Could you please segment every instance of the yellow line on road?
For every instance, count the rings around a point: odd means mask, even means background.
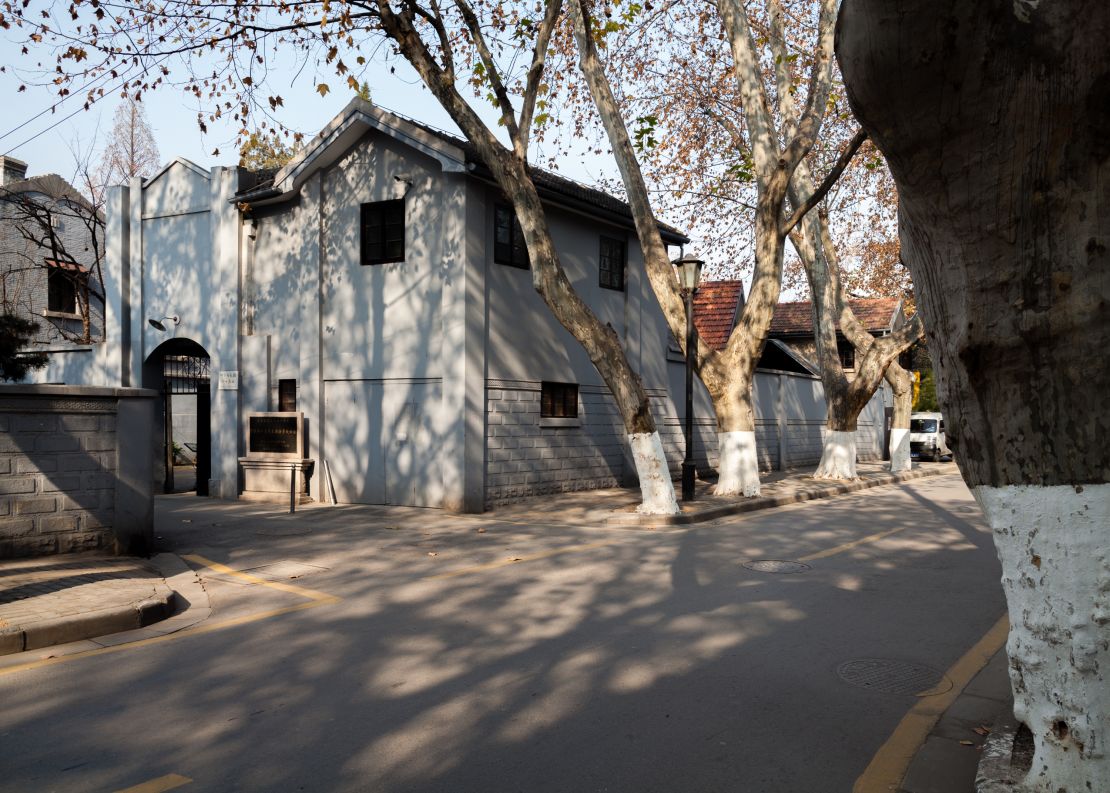
[[[114,792],[117,793],[160,793],[180,787],[193,781],[192,779],[178,774],[170,774],[124,789]]]
[[[619,540],[611,540],[601,542],[563,547],[543,552],[517,557],[512,557],[485,564],[466,567],[427,577],[426,580],[440,580],[463,576],[513,565],[547,558],[563,554],[579,552],[603,547],[615,544]]]
[[[854,785],[852,793],[888,793],[899,787],[910,763],[940,717],[952,704],[971,680],[1005,643],[1009,628],[1008,618],[1004,615],[975,645],[947,671],[946,676],[952,683],[952,687],[945,692],[933,694],[936,689],[917,695],[922,698],[903,718]]]
[[[52,657],[0,668],[0,677],[21,672],[55,665],[83,658],[109,654],[141,647],[159,644],[191,636],[201,635],[339,602],[341,598],[317,591],[278,582],[272,582],[196,555],[188,555],[184,557],[220,573],[308,598],[309,602],[212,622],[207,622],[172,633],[138,640],[132,642]],[[157,629],[157,622],[150,628]]]
[[[333,603],[339,602],[340,598],[314,590],[285,583],[268,580],[243,571],[236,570],[230,567],[195,554],[183,556],[185,559],[195,562],[216,572],[234,577],[255,584],[265,586],[307,598],[314,601]]]
[[[807,562],[829,557],[862,545],[874,542],[897,533],[904,531],[906,527],[899,528],[873,534],[854,541],[837,546],[806,556],[800,557],[798,561],[803,562]]]

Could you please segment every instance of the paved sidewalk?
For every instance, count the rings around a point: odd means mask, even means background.
[[[939,719],[910,764],[897,793],[971,793],[976,790],[976,777],[984,745],[995,728],[1011,718],[1013,701],[1008,674],[1008,657],[1003,646],[969,683],[961,694]]]
[[[30,559],[0,561],[0,656],[142,627],[168,617],[172,611],[174,594],[161,573],[145,560],[97,555],[71,554]]]
[[[959,473],[953,463],[914,463],[911,471],[895,474],[889,473],[889,462],[876,461],[857,463],[858,480],[852,481],[820,481],[812,478],[813,467],[761,473],[761,491],[758,497],[719,497],[712,494],[713,483],[696,481],[694,502],[680,502],[681,514],[673,516],[641,515],[635,511],[641,494],[634,488],[615,488],[555,494],[527,499],[516,503],[496,507],[487,514],[496,519],[532,521],[539,519],[550,519],[558,523],[618,526],[672,526],[699,523],[733,515],[852,492],[878,486],[898,483],[925,477]]]

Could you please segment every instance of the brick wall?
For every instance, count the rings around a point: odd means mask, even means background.
[[[150,480],[154,392],[141,390],[47,386],[0,386],[0,558],[96,550],[116,552],[144,552],[152,531],[152,491]]]
[[[491,506],[541,494],[619,486],[622,480],[625,441],[621,422],[614,406],[601,390],[583,386],[579,393],[580,405],[578,426],[558,426],[540,417],[540,382],[492,381],[487,386],[487,458],[486,503]]]

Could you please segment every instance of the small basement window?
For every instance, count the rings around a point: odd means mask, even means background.
[[[496,205],[494,212],[495,217],[494,236],[494,262],[500,264],[529,270],[530,264],[527,249],[525,244],[521,227],[513,209],[506,205]]]
[[[541,387],[541,418],[578,418],[578,384],[549,382],[543,381]]]
[[[360,265],[369,265],[398,262],[403,262],[405,258],[405,205],[403,199],[361,204],[360,231]]]

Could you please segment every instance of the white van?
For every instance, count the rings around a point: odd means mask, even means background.
[[[942,414],[938,412],[916,412],[911,414],[910,421],[910,447],[912,459],[927,459],[933,461],[938,461],[943,457],[951,457],[951,452],[946,442],[945,429],[945,423]]]

